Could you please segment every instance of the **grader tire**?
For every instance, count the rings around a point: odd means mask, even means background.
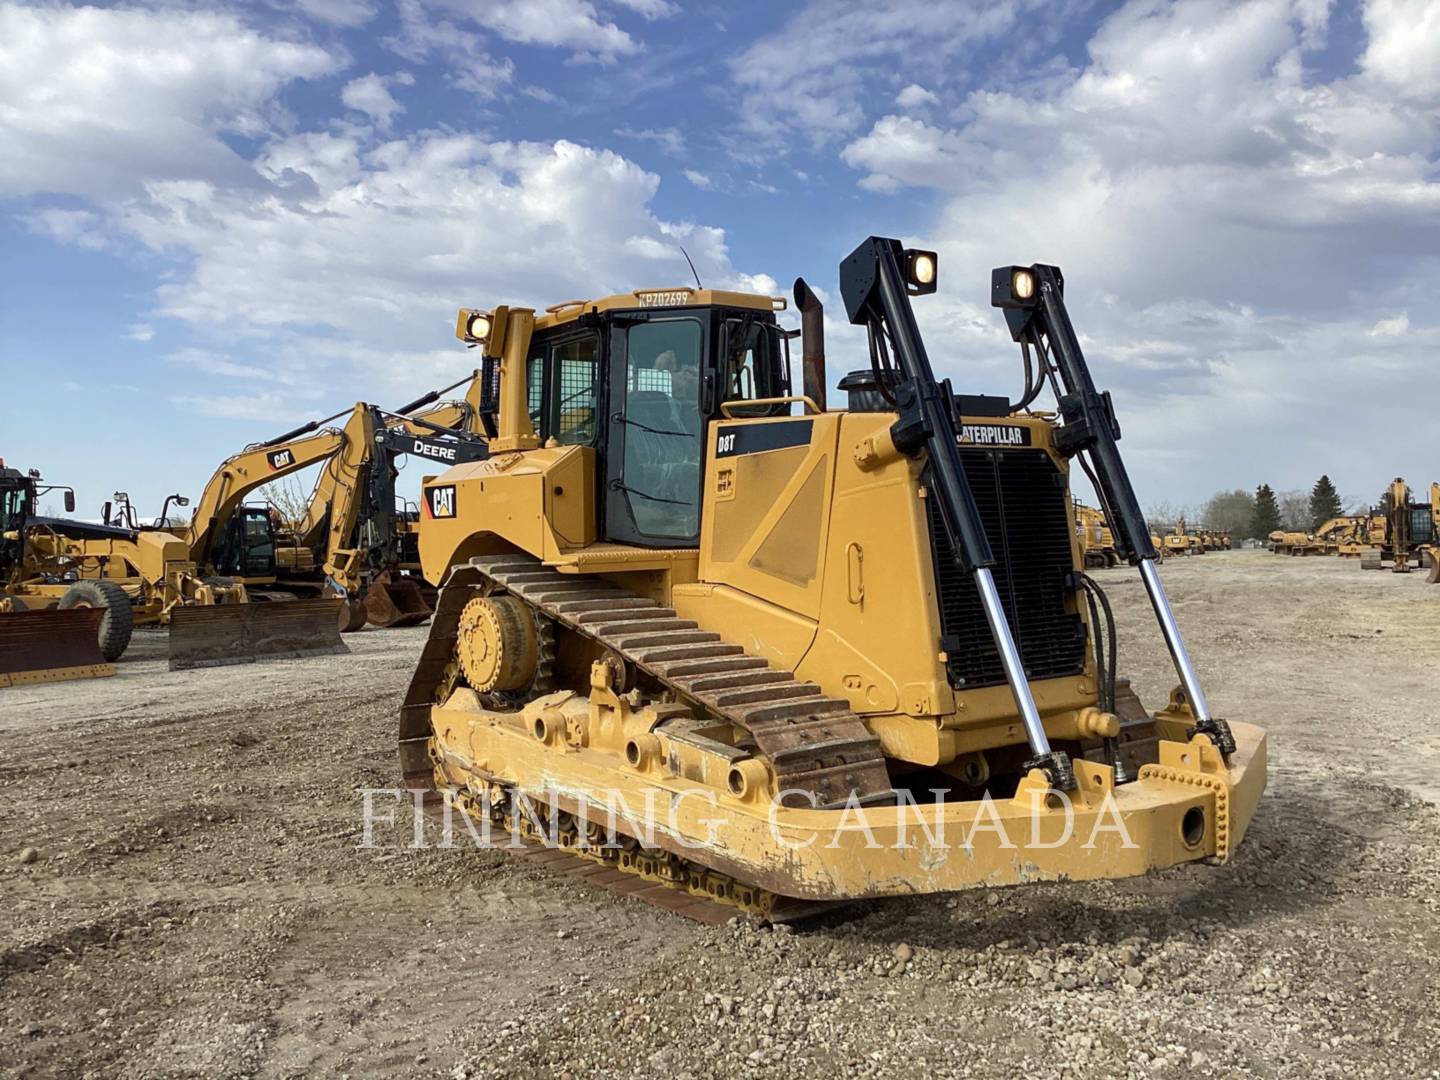
[[[123,655],[130,642],[133,630],[133,612],[130,601],[122,588],[112,582],[101,580],[88,580],[74,583],[59,600],[58,607],[64,609],[79,607],[104,608],[106,612],[99,626],[98,643],[105,661],[113,663]]]

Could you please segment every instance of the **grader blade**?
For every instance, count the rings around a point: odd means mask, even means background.
[[[402,627],[422,624],[434,613],[415,583],[409,579],[401,578],[387,582],[374,582],[366,592],[365,607],[369,622],[380,627]]]
[[[339,638],[339,599],[307,599],[295,601],[176,607],[170,614],[170,671],[347,653],[351,650]]]
[[[116,666],[105,661],[99,646],[99,625],[106,611],[100,608],[53,608],[0,614],[0,687],[116,675]]]

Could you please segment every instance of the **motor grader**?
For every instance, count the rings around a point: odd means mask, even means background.
[[[687,287],[645,289],[544,310],[502,306],[461,310],[457,336],[483,349],[496,428],[490,458],[423,479],[420,554],[427,576],[443,584],[431,632],[400,711],[400,758],[408,785],[440,796],[482,825],[545,841],[607,873],[637,875],[636,893],[688,894],[765,915],[785,905],[1050,880],[1121,877],[1200,858],[1227,859],[1243,835],[1265,784],[1265,736],[1256,726],[1222,721],[1210,709],[1156,570],[1156,553],[1118,449],[1119,429],[1110,397],[1096,389],[1065,307],[1060,269],[1040,264],[995,270],[991,295],[1026,357],[1040,362],[1019,400],[957,393],[935,377],[910,302],[936,289],[937,256],[871,236],[840,265],[840,291],[849,320],[867,331],[872,368],[848,379],[850,410],[827,409],[819,300],[800,282],[802,385],[791,382],[788,333],[775,322],[785,299]],[[1084,573],[1069,507],[1068,468],[1077,458],[1093,477],[1122,555],[1140,575],[1180,681],[1163,708],[1149,713],[1115,667],[1115,626],[1104,591]],[[1029,410],[1045,385],[1059,384],[1058,415]]]
[[[67,514],[75,511],[74,491],[68,487],[43,484],[37,469],[24,473],[9,467],[0,458],[0,688],[26,684],[115,675],[112,659],[123,652],[122,632],[128,639],[128,628],[111,619],[108,610],[92,605],[87,587],[72,584],[57,598],[42,594],[33,581],[33,559],[27,547],[27,525],[36,518],[39,497],[61,490]],[[102,642],[112,643],[113,657],[107,657],[102,650]]]
[[[294,609],[280,617],[251,607],[243,585],[206,578],[189,558],[186,544],[165,527],[136,526],[125,495],[117,493],[123,524],[112,524],[109,503],[102,524],[36,515],[34,509],[41,482],[37,470],[23,476],[18,470],[0,468],[0,497],[5,498],[4,554],[0,561],[0,576],[11,610],[89,608],[101,611],[94,629],[101,659],[112,664],[128,649],[134,626],[168,625],[171,667],[185,667],[198,639],[209,636],[225,638],[225,663],[251,662],[262,657],[292,656],[337,649],[301,640]],[[34,629],[48,636],[28,643],[34,655],[74,655],[72,645],[36,623]],[[67,489],[66,510],[73,513],[74,494]]]

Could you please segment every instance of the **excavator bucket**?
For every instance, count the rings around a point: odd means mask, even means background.
[[[99,646],[99,625],[105,613],[103,608],[76,608],[9,612],[0,614],[0,687],[116,675],[116,666],[105,661]]]
[[[415,582],[402,578],[386,582],[374,582],[367,591],[365,601],[366,614],[371,623],[380,627],[401,627],[421,624],[434,613]]]
[[[346,653],[350,650],[339,638],[339,599],[306,599],[289,601],[175,607],[170,616],[170,671]]]

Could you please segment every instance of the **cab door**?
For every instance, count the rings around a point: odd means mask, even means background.
[[[609,367],[610,386],[605,461],[605,536],[609,541],[649,547],[693,547],[698,546],[704,433],[701,386],[705,376],[705,342],[709,324],[699,315],[676,312],[615,322],[611,328]]]

